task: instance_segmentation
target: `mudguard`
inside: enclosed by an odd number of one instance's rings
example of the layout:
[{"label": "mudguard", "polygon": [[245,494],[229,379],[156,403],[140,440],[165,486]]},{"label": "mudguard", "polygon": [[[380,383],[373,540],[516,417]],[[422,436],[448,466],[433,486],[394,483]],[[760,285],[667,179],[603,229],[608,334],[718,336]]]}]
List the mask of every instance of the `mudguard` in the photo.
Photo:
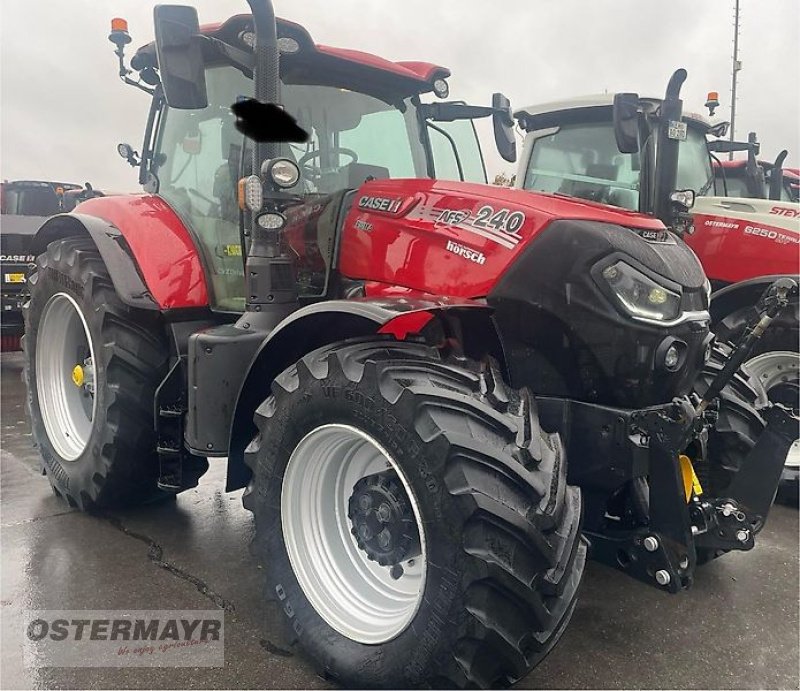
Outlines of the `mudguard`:
[{"label": "mudguard", "polygon": [[126,195],[94,198],[81,203],[74,212],[51,217],[39,230],[33,244],[33,254],[42,253],[50,242],[64,237],[87,234],[92,237],[108,269],[116,290],[123,302],[133,307],[161,311],[208,307],[209,299],[205,272],[197,247],[189,231],[175,212],[159,197],[151,195]]},{"label": "mudguard", "polygon": [[[256,407],[270,394],[270,383],[281,372],[306,354],[322,346],[351,338],[382,334],[400,339],[417,332],[436,316],[446,312],[468,322],[472,333],[477,334],[479,321],[490,336],[497,339],[491,320],[491,308],[481,301],[465,300],[396,298],[376,300],[339,300],[317,303],[294,312],[263,338],[258,346],[254,347],[249,360],[242,360],[240,384],[232,401],[220,395],[220,372],[210,360],[216,352],[220,369],[225,369],[230,380],[232,371],[230,355],[216,342],[210,353],[206,347],[190,348],[190,398],[187,443],[198,451],[220,442],[209,437],[223,431],[228,432],[226,449],[215,449],[217,455],[228,454],[227,491],[245,486],[249,477],[249,471],[244,464],[244,449],[256,433],[253,416]],[[231,333],[231,344],[240,338],[243,323],[247,322],[253,329],[255,313],[246,313],[233,328],[239,330],[239,335]],[[499,339],[488,347],[494,353],[499,346]],[[193,429],[204,437],[190,440]],[[204,333],[213,339],[214,329]],[[229,385],[226,391],[233,394],[234,388]],[[202,397],[202,405],[192,404]]]},{"label": "mudguard", "polygon": [[95,244],[107,268],[117,294],[124,303],[132,307],[150,310],[159,310],[159,305],[153,297],[139,272],[131,251],[119,230],[114,226],[103,219],[87,215],[70,213],[57,215],[47,220],[38,231],[31,247],[31,254],[37,256],[45,251],[49,243],[67,237],[82,235],[89,235]]},{"label": "mudguard", "polygon": [[778,274],[776,275],[760,276],[730,284],[714,292],[711,297],[710,310],[713,325],[718,323],[728,315],[742,307],[756,304],[763,293],[777,278],[786,277],[798,280],[798,275],[792,275]]}]

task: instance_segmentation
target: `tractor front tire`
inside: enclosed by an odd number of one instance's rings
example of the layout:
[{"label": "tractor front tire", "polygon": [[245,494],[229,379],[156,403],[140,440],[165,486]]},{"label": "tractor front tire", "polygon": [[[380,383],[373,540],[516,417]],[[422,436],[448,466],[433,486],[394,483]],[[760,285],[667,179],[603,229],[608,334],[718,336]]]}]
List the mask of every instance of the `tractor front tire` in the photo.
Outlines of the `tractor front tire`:
[{"label": "tractor front tire", "polygon": [[[800,298],[794,296],[789,305],[773,322],[757,343],[749,360],[743,364],[742,370],[747,372],[759,390],[759,397],[755,404],[757,410],[770,402],[777,402],[796,411],[800,410],[800,323]],[[800,483],[800,438],[792,445],[786,459],[784,477],[779,487],[778,498],[796,506]],[[719,340],[733,342],[740,338],[748,321],[754,314],[753,306],[743,306],[722,318],[713,328]]]},{"label": "tractor front tire", "polygon": [[540,430],[534,401],[527,392],[508,389],[494,367],[460,359],[442,360],[436,348],[390,340],[347,341],[312,352],[280,375],[254,417],[259,432],[245,453],[252,477],[242,501],[256,519],[255,554],[267,568],[267,596],[278,601],[297,639],[325,674],[347,687],[495,687],[508,685],[526,675],[556,643],[573,613],[587,549],[581,535],[581,494],[566,483],[566,459],[560,438]]},{"label": "tractor front tire", "polygon": [[168,350],[160,328],[159,317],[126,307],[116,294],[106,268],[93,242],[84,236],[53,241],[38,259],[36,269],[29,278],[30,300],[24,309],[26,325],[24,340],[27,403],[34,439],[42,455],[43,470],[57,495],[81,510],[98,510],[136,504],[166,496],[157,489],[158,463],[153,417],[154,392],[167,371]]}]

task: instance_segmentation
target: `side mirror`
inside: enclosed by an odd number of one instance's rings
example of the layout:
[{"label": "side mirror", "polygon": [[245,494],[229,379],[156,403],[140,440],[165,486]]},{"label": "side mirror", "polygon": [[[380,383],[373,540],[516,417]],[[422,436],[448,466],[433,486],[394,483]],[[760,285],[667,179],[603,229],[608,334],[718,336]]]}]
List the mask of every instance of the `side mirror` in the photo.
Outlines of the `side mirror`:
[{"label": "side mirror", "polygon": [[514,121],[510,101],[506,96],[501,93],[495,93],[492,98],[493,122],[494,133],[497,149],[503,159],[508,162],[514,163],[517,159],[516,140],[514,130]]},{"label": "side mirror", "polygon": [[154,15],[156,51],[160,75],[166,101],[170,107],[180,109],[201,109],[208,106],[204,67],[200,38],[199,23],[196,9],[192,7],[173,5],[155,5]]},{"label": "side mirror", "polygon": [[726,136],[728,132],[731,123],[727,121],[723,121],[713,126],[708,130],[708,134],[718,138],[722,138]]},{"label": "side mirror", "polygon": [[640,99],[637,93],[618,93],[614,95],[613,108],[613,120],[614,132],[618,150],[625,154],[634,154],[639,152],[639,113]]}]

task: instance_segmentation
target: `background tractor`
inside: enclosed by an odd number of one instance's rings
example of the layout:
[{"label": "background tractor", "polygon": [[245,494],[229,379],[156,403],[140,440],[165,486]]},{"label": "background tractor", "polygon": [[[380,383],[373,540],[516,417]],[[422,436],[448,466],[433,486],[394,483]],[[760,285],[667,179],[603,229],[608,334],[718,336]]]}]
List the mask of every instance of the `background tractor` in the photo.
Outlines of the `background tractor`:
[{"label": "background tractor", "polygon": [[25,298],[28,272],[36,257],[29,252],[30,244],[37,230],[49,216],[73,209],[78,202],[96,193],[88,183],[83,187],[75,184],[46,181],[13,180],[0,183],[0,211],[2,215],[0,239],[0,272],[2,276],[2,291],[0,295],[0,310],[2,314],[2,336],[0,348],[3,352],[20,350],[20,338],[24,330],[22,308]]},{"label": "background tractor", "polygon": [[[798,202],[797,184],[799,179],[795,169],[784,169],[783,165],[788,155],[788,150],[782,150],[773,162],[759,160],[760,146],[755,132],[750,132],[747,142],[731,142],[724,140],[709,140],[709,148],[711,152],[716,180],[715,187],[716,193],[725,196],[741,198],[770,199],[775,201]],[[722,160],[714,154],[718,152],[743,151],[748,152],[745,159]]]},{"label": "background tractor", "polygon": [[[719,366],[705,397],[691,395],[712,353],[706,278],[694,254],[657,219],[639,213],[485,185],[485,174],[471,119],[492,117],[499,151],[510,161],[515,155],[509,102],[498,93],[491,108],[446,101],[422,102],[429,93],[447,99],[447,69],[423,62],[390,62],[373,55],[315,44],[304,27],[276,18],[267,0],[248,0],[252,13],[200,28],[193,8],[164,5],[155,8],[155,41],[124,62],[128,31],[121,19],[111,25],[123,80],[149,93],[152,103],[140,154],[123,144],[118,152],[139,169],[144,195],[93,199],[47,221],[37,233],[24,345],[32,426],[48,480],[66,501],[87,511],[143,502],[195,485],[209,460],[227,458],[227,490],[244,488],[243,505],[254,513],[256,554],[267,567],[267,595],[278,600],[299,642],[324,671],[347,686],[499,686],[523,677],[555,644],[574,610],[587,550],[581,520],[596,557],[670,593],[688,587],[703,550],[750,549],[766,517],[789,443],[792,419],[781,405],[766,409],[767,427],[736,460],[742,467],[725,495],[704,494],[694,480],[693,462],[716,463],[705,444],[721,398],[748,409],[735,369],[796,286],[779,281],[759,300],[753,334]],[[658,155],[676,158],[677,146],[665,139]]]},{"label": "background tractor", "polygon": [[[659,129],[665,126],[663,101],[631,94],[586,97],[528,107],[514,114],[527,134],[516,183],[520,188],[583,198],[659,216],[669,223],[671,189],[687,190],[691,209],[673,224],[701,261],[714,291],[711,300],[712,329],[720,342],[734,342],[744,334],[756,298],[778,275],[796,279],[800,268],[800,205],[786,200],[789,189],[783,184],[783,151],[766,173],[756,160],[760,148],[753,133],[745,143],[710,138],[724,136],[728,123],[713,124],[701,114],[687,113],[683,116],[675,186],[659,187],[660,172],[655,164]],[[758,392],[756,406],[776,400],[797,411],[800,407],[800,357],[798,353],[798,302],[797,297],[755,348],[745,366]],[[787,458],[784,479],[796,483],[800,469],[800,448],[796,442]],[[748,159],[731,168],[727,162],[717,162],[715,154],[747,150]],[[738,177],[727,172],[741,169],[747,198],[726,198],[736,188]]]},{"label": "background tractor", "polygon": [[[747,161],[742,159],[735,159],[731,161],[726,160],[714,161],[714,167],[717,193],[726,196],[741,198],[774,199],[786,202],[798,202],[798,191],[800,187],[800,177],[795,169],[776,168],[775,163],[762,160],[757,161],[758,167],[763,171],[765,184],[761,187],[752,183],[753,178],[750,172]],[[771,192],[773,179],[781,181],[775,192]],[[768,196],[773,193],[780,196],[774,197]]]}]

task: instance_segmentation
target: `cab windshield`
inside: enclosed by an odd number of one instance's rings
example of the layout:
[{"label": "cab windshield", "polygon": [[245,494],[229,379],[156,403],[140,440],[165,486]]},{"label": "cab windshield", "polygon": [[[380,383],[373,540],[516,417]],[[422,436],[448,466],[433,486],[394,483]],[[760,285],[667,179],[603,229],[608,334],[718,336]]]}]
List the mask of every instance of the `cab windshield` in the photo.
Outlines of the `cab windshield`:
[{"label": "cab windshield", "polygon": [[[639,210],[641,154],[624,154],[619,151],[611,122],[572,124],[531,133],[533,141],[523,184],[524,188],[536,191],[567,195],[633,210]],[[686,140],[680,144],[677,181],[677,189],[692,189],[699,195],[713,193],[714,180],[704,134],[690,126]]]},{"label": "cab windshield", "polygon": [[[429,157],[437,175],[444,178],[462,176],[466,179],[486,181],[482,159],[472,123],[453,123],[448,141],[438,133],[429,137],[418,118],[414,97],[390,103],[367,94],[328,86],[286,83],[282,85],[282,103],[310,135],[309,141],[301,145],[284,145],[281,154],[297,162],[302,176],[294,192],[300,195],[328,195],[344,189],[355,189],[370,179],[428,177]],[[239,98],[252,93],[252,82],[233,66],[215,66],[205,70],[209,105],[201,110],[162,109],[151,169],[157,178],[159,194],[181,215],[200,241],[213,286],[213,306],[224,311],[242,311],[244,304],[243,264],[241,255],[237,182],[244,171],[240,170],[244,138],[235,128],[230,106]],[[464,147],[457,153],[450,141]],[[249,155],[243,157],[249,167]]]}]

